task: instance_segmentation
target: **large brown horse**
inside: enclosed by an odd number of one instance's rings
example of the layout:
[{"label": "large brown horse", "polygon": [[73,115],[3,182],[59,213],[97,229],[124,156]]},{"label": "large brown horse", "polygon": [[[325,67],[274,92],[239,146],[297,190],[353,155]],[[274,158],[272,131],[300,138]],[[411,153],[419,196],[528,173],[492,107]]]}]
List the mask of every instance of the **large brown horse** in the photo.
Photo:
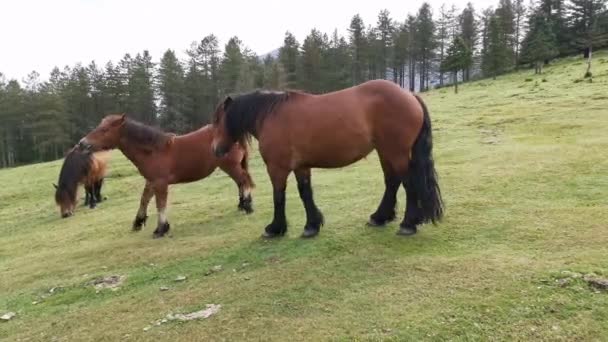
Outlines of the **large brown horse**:
[{"label": "large brown horse", "polygon": [[166,234],[170,228],[166,213],[166,206],[169,184],[193,182],[207,177],[218,167],[228,174],[237,184],[239,189],[239,209],[249,213],[253,212],[251,193],[254,184],[248,172],[248,155],[247,146],[234,144],[227,148],[225,157],[219,158],[215,156],[211,148],[214,129],[209,125],[188,134],[177,136],[132,120],[123,115],[107,115],[97,127],[82,139],[79,144],[81,148],[94,151],[118,148],[136,167],[147,181],[141,197],[140,207],[133,224],[133,229],[138,232],[145,224],[147,217],[147,208],[152,196],[156,196],[156,204],[158,212],[158,225],[153,235],[156,239]]},{"label": "large brown horse", "polygon": [[311,168],[340,168],[358,161],[376,148],[384,174],[385,192],[378,208],[370,217],[369,224],[380,227],[395,218],[396,194],[401,183],[407,194],[405,216],[397,234],[406,235],[416,234],[418,224],[438,221],[443,215],[443,206],[432,155],[432,139],[431,122],[428,111],[421,98],[403,90],[389,81],[374,80],[351,88],[322,95],[315,95],[299,92],[268,92],[258,91],[232,98],[228,97],[217,108],[214,121],[216,132],[212,147],[218,156],[226,154],[235,141],[245,142],[251,135],[258,139],[260,152],[265,163],[273,186],[274,219],[265,229],[263,237],[270,238],[284,235],[287,229],[285,213],[285,193],[287,176],[293,171],[296,177],[300,196],[306,210],[306,222],[302,237],[317,236],[324,217],[314,202],[311,184]]},{"label": "large brown horse", "polygon": [[83,184],[85,189],[85,205],[89,205],[91,209],[95,208],[96,204],[102,201],[101,190],[106,173],[108,156],[106,152],[92,153],[88,151],[82,151],[77,148],[72,148],[66,156],[59,175],[58,184],[53,184],[55,188],[55,202],[59,206],[61,218],[66,218],[74,214],[76,203],[77,192],[79,184]]}]

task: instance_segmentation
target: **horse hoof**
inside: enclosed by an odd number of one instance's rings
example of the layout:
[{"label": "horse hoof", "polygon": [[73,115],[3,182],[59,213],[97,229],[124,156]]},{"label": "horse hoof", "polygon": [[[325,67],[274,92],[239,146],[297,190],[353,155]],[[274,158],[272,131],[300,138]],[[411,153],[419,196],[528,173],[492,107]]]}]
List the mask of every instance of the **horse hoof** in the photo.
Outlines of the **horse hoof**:
[{"label": "horse hoof", "polygon": [[141,217],[137,217],[137,215],[134,221],[132,227],[133,231],[139,231],[141,230],[143,226],[145,226],[148,216]]},{"label": "horse hoof", "polygon": [[153,237],[154,239],[163,237],[170,229],[170,226],[168,222],[165,223],[161,225],[159,225],[153,233]]},{"label": "horse hoof", "polygon": [[306,239],[315,237],[319,234],[319,230],[311,229],[305,229],[301,235],[301,239],[302,238]]},{"label": "horse hoof", "polygon": [[417,233],[417,229],[414,225],[413,227],[400,227],[399,232],[398,230],[397,235],[404,236],[409,236],[413,235]]},{"label": "horse hoof", "polygon": [[261,236],[262,240],[263,239],[269,240],[278,238],[283,237],[285,233],[274,233],[265,231]]},{"label": "horse hoof", "polygon": [[367,223],[367,226],[370,227],[384,227],[386,225],[386,221],[384,222],[379,222],[372,218],[370,218]]}]

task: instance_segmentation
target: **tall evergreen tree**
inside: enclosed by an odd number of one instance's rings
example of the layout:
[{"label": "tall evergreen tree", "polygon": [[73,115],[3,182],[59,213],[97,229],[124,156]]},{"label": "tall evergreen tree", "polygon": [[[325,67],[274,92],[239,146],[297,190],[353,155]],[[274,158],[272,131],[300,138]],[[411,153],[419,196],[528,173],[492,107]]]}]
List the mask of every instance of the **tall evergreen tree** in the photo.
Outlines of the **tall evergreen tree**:
[{"label": "tall evergreen tree", "polygon": [[377,28],[376,28],[379,52],[378,53],[379,57],[378,61],[379,77],[385,79],[392,49],[394,26],[388,10],[383,10],[378,14]]},{"label": "tall evergreen tree", "polygon": [[576,47],[584,49],[587,60],[587,69],[585,73],[585,77],[591,77],[592,74],[591,69],[592,55],[594,48],[608,46],[608,27],[604,25],[603,21],[608,20],[606,10],[607,0],[570,0],[569,15],[569,20],[573,36],[575,37],[574,42]]},{"label": "tall evergreen tree", "polygon": [[393,71],[393,81],[400,85],[401,87],[405,87],[405,78],[406,74],[405,70],[409,51],[409,33],[406,24],[402,24],[394,33],[393,44],[394,49],[393,56],[393,61],[392,65]]},{"label": "tall evergreen tree", "polygon": [[472,55],[472,51],[465,41],[463,37],[455,37],[447,52],[447,56],[446,58],[440,67],[446,72],[452,72],[453,76],[453,83],[455,87],[455,93],[458,93],[458,72],[468,69],[473,62]]},{"label": "tall evergreen tree", "polygon": [[365,50],[367,45],[365,27],[363,21],[359,15],[359,13],[352,18],[348,31],[349,31],[349,44],[352,63],[352,78],[353,84],[358,84],[365,81],[365,74],[366,67]]},{"label": "tall evergreen tree", "polygon": [[485,76],[491,76],[495,79],[497,75],[501,74],[507,70],[510,65],[510,50],[505,42],[507,40],[506,35],[503,31],[504,26],[499,16],[495,15],[490,17],[487,31],[487,46],[482,59],[482,69]]},{"label": "tall evergreen tree", "polygon": [[514,40],[515,30],[515,14],[514,7],[511,0],[499,0],[499,5],[495,12],[498,22],[500,26],[501,36],[506,53],[509,53],[505,63],[506,70],[515,64],[515,44]]},{"label": "tall evergreen tree", "polygon": [[279,59],[286,74],[286,86],[289,88],[295,88],[297,85],[297,69],[299,54],[299,44],[296,39],[294,35],[288,31],[285,35],[283,46],[279,49]]},{"label": "tall evergreen tree", "polygon": [[167,50],[161,59],[158,70],[158,88],[160,99],[159,116],[159,120],[162,127],[167,130],[178,133],[186,132],[190,128],[184,113],[184,71],[181,64],[172,50]]},{"label": "tall evergreen tree", "polygon": [[[467,51],[474,55],[478,39],[478,24],[476,18],[475,9],[470,1],[462,12],[459,18],[460,26],[460,36],[462,37],[462,41],[467,47]],[[472,64],[471,61],[463,70],[463,81],[469,81],[471,72],[470,68]]]},{"label": "tall evergreen tree", "polygon": [[537,12],[530,17],[530,29],[522,45],[522,60],[535,66],[535,73],[539,74],[542,73],[542,68],[544,61],[553,58],[558,55],[557,43],[554,32],[552,30],[553,25],[550,19],[542,12]]},{"label": "tall evergreen tree", "polygon": [[134,59],[130,60],[128,79],[128,87],[129,91],[128,104],[128,112],[136,118],[149,124],[155,124],[157,120],[157,116],[156,99],[154,89],[153,78],[154,66],[151,55],[146,49],[142,54],[138,53]]},{"label": "tall evergreen tree", "polygon": [[[454,20],[454,14],[452,10],[444,2],[439,10],[439,17],[436,24],[437,29],[437,33],[438,53],[439,63],[442,64],[445,59],[447,55],[447,50],[453,37],[452,28]],[[442,87],[444,83],[444,72],[443,68],[440,68],[439,79],[439,83]]]},{"label": "tall evergreen tree", "polygon": [[437,43],[435,33],[435,25],[432,16],[431,6],[425,2],[422,5],[418,12],[416,19],[416,45],[418,54],[420,69],[419,75],[420,77],[420,90],[423,91],[428,89],[430,75],[431,63]]},{"label": "tall evergreen tree", "polygon": [[223,95],[234,93],[237,89],[239,78],[244,62],[242,43],[238,37],[231,37],[225,47],[223,58],[221,64],[221,69],[222,85],[221,90]]},{"label": "tall evergreen tree", "polygon": [[515,47],[515,58],[516,68],[518,64],[519,66],[521,44],[524,31],[524,22],[526,15],[526,11],[527,9],[524,3],[524,0],[514,0],[513,7],[514,5],[514,12],[515,16],[514,20],[515,26],[514,39],[513,39]]},{"label": "tall evergreen tree", "polygon": [[318,92],[322,90],[323,86],[322,78],[323,72],[322,68],[324,63],[323,59],[326,47],[326,44],[320,31],[313,29],[305,39],[302,45],[300,64],[300,87],[307,91],[314,92]]},{"label": "tall evergreen tree", "polygon": [[406,25],[408,32],[408,66],[409,90],[413,92],[415,91],[416,75],[416,63],[418,58],[419,52],[418,42],[416,38],[417,37],[418,25],[416,17],[412,15],[408,15]]}]

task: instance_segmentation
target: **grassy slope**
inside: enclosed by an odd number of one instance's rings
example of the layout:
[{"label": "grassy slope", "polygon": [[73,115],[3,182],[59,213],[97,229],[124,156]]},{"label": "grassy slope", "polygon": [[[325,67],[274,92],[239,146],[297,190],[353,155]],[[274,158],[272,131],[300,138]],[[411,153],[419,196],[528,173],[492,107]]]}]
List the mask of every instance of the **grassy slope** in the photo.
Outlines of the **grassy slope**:
[{"label": "grassy slope", "polygon": [[[608,340],[608,294],[591,291],[581,280],[563,288],[555,285],[555,278],[564,270],[608,274],[608,74],[608,54],[597,54],[594,83],[572,82],[584,72],[582,62],[572,59],[554,64],[542,76],[532,77],[528,71],[465,85],[456,97],[449,88],[425,94],[434,122],[435,152],[442,188],[448,209],[445,221],[437,227],[426,226],[413,238],[395,237],[396,223],[385,229],[369,229],[363,224],[377,205],[383,189],[381,171],[374,155],[344,170],[315,170],[313,180],[316,198],[327,220],[320,236],[311,242],[298,239],[305,218],[292,177],[288,190],[288,214],[291,234],[282,240],[267,242],[257,239],[272,212],[270,184],[257,153],[250,166],[258,186],[254,196],[255,213],[247,218],[236,211],[236,187],[220,171],[202,182],[172,187],[170,195],[170,218],[173,238],[151,240],[153,224],[140,233],[130,232],[143,181],[134,168],[118,153],[114,154],[105,192],[110,199],[95,210],[79,208],[75,217],[61,221],[52,201],[52,185],[61,164],[54,162],[0,171],[0,312],[17,311],[18,317],[0,325],[0,339],[62,340],[175,340],[305,340],[502,339]],[[181,324],[170,323],[145,332],[141,329],[170,312],[184,312],[201,308],[207,303],[223,304],[220,313],[206,320]],[[97,292],[85,283],[98,275],[123,274],[129,276],[121,290]],[[34,306],[40,295],[57,285],[65,288]],[[213,265],[223,265],[223,272],[203,276]],[[172,280],[181,273],[189,278],[181,284]],[[400,214],[404,203],[402,189],[399,194]],[[163,293],[158,289],[165,284],[172,289]]]}]

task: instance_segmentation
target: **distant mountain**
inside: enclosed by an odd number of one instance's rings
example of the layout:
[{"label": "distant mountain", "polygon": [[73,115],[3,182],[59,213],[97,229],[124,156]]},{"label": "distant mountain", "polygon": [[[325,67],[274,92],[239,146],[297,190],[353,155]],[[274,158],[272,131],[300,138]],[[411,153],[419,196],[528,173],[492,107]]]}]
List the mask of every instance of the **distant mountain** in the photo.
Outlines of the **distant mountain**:
[{"label": "distant mountain", "polygon": [[268,56],[270,56],[275,59],[278,58],[279,54],[279,48],[276,49],[271,51],[267,53],[263,54],[258,57],[262,60],[263,60]]}]

